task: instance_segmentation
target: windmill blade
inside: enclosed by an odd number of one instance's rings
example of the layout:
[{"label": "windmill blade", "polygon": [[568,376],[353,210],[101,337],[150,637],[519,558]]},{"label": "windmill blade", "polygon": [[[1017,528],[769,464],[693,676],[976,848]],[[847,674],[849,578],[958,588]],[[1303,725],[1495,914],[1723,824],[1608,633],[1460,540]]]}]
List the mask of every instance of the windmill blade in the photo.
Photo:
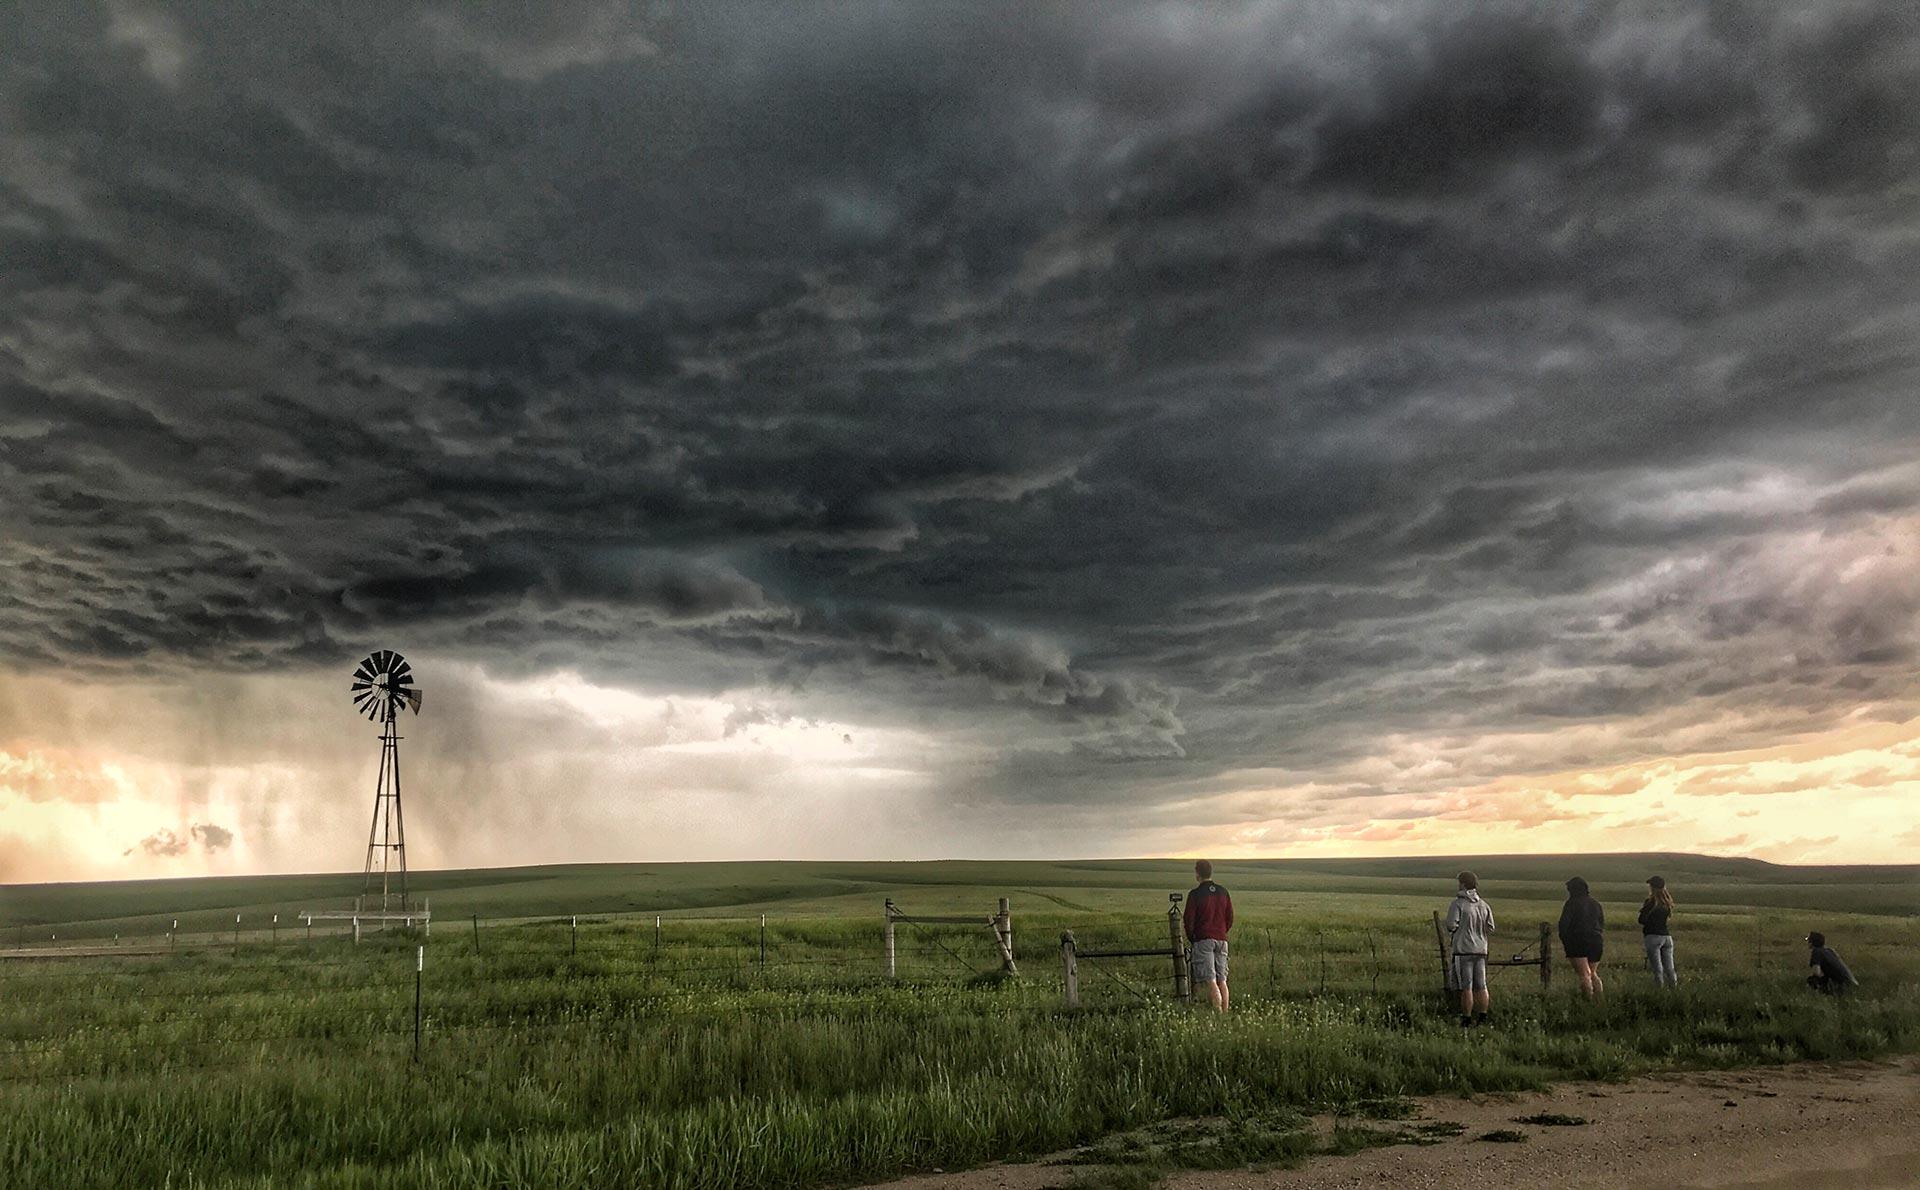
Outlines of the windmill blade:
[{"label": "windmill blade", "polygon": [[421,704],[423,700],[423,691],[417,688],[410,688],[404,692],[403,697],[416,716],[420,713]]},{"label": "windmill blade", "polygon": [[391,654],[388,650],[377,650],[373,655],[376,673],[384,674],[390,670]]},{"label": "windmill blade", "polygon": [[356,692],[371,688],[371,682],[367,680],[355,681],[351,686],[350,690]]},{"label": "windmill blade", "polygon": [[402,658],[397,660],[392,672],[396,682],[406,679],[412,672],[409,664]]},{"label": "windmill blade", "polygon": [[362,681],[370,681],[374,676],[374,672],[371,668],[371,664],[370,659],[361,663],[356,669],[354,675],[355,679]]}]

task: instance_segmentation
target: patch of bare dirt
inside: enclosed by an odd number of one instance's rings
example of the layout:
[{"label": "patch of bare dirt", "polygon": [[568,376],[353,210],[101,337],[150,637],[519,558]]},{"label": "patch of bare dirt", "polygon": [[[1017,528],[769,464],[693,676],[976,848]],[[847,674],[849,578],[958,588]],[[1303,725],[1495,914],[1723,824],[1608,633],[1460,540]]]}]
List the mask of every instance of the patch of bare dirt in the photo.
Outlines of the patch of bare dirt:
[{"label": "patch of bare dirt", "polygon": [[[1435,1096],[1418,1100],[1418,1120],[1463,1124],[1462,1135],[1425,1146],[1399,1145],[1342,1157],[1318,1157],[1296,1170],[1184,1172],[1169,1177],[1168,1190],[1377,1190],[1381,1187],[1435,1188],[1536,1187],[1618,1190],[1653,1185],[1680,1190],[1905,1190],[1920,1186],[1920,1057],[1882,1063],[1807,1064],[1736,1071],[1651,1076],[1624,1083],[1568,1083],[1539,1094],[1466,1098]],[[915,1177],[887,1184],[890,1190],[1036,1190],[1074,1185],[1074,1167],[1039,1162]],[[1517,1118],[1584,1117],[1586,1125],[1516,1123]],[[1525,1142],[1492,1143],[1478,1138],[1502,1130],[1525,1134]]]}]

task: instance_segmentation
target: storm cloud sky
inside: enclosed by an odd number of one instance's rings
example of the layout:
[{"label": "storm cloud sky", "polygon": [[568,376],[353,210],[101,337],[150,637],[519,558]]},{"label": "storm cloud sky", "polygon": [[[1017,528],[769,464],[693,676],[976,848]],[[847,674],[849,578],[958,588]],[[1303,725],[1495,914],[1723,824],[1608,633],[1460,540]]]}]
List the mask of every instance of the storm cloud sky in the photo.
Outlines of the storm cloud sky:
[{"label": "storm cloud sky", "polygon": [[[1920,790],[1920,399],[1920,11],[1906,4],[743,4],[663,6],[25,4],[10,10],[0,56],[0,791],[18,805],[141,808],[84,821],[103,855],[181,853],[268,868],[315,864],[303,839],[352,849],[372,753],[343,696],[346,670],[373,647],[405,652],[429,690],[418,783],[440,862],[780,853],[1052,854],[1327,845],[1516,850],[1553,820],[1608,843],[1830,857],[1920,854],[1920,838],[1890,839],[1871,811]],[[1739,837],[1646,792],[1676,765],[1748,775],[1710,795],[1775,807]],[[1857,732],[1874,734],[1879,784],[1766,787],[1753,757],[1852,755]],[[579,849],[524,846],[532,804],[587,824]],[[912,809],[873,828],[855,785]],[[81,848],[18,873],[90,871]]]}]

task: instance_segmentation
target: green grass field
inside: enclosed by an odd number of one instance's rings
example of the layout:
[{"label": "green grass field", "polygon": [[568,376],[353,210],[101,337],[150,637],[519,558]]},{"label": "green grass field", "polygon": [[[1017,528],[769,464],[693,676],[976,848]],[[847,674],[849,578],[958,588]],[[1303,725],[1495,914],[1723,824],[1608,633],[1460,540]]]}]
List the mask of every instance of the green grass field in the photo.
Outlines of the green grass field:
[{"label": "green grass field", "polygon": [[[1182,862],[629,865],[431,873],[414,880],[434,908],[433,936],[296,927],[296,912],[343,906],[359,878],[328,876],[10,887],[0,892],[0,940],[41,953],[0,963],[0,1169],[17,1185],[820,1186],[1051,1151],[1165,1120],[1224,1118],[1211,1150],[1180,1160],[1286,1160],[1302,1151],[1294,1139],[1242,1143],[1256,1123],[1427,1091],[1528,1088],[1556,1078],[1621,1075],[1649,1069],[1875,1055],[1920,1048],[1920,869],[1794,868],[1686,856],[1563,858],[1221,863],[1217,875],[1235,894],[1234,1015],[1224,1020],[1174,1004],[1166,958],[1082,962],[1083,1007],[1062,1007],[1059,933],[1072,929],[1082,949],[1163,945],[1168,894],[1192,882]],[[1591,881],[1613,919],[1608,998],[1590,1005],[1560,977],[1543,993],[1533,967],[1495,975],[1497,1027],[1463,1033],[1441,1001],[1430,912],[1445,905],[1457,868],[1475,866],[1502,922],[1496,953],[1520,951],[1557,912],[1562,878],[1577,871]],[[1645,874],[1658,870],[1674,884],[1682,989],[1661,995],[1640,968],[1633,916]],[[918,914],[988,913],[1000,895],[1012,898],[1019,977],[1001,978],[986,926],[899,927],[897,981],[881,967],[881,899]],[[1807,929],[1824,929],[1862,975],[1860,995],[1835,1002],[1800,986]],[[44,951],[75,945],[124,947],[122,956],[53,958]],[[425,946],[418,1061],[413,1047],[417,946]]]}]

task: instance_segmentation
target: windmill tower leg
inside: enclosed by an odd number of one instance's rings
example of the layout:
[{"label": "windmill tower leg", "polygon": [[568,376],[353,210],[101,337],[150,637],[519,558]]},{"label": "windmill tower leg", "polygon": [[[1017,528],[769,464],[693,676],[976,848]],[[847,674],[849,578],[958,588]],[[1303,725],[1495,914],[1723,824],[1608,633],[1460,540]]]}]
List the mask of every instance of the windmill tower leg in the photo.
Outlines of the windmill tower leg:
[{"label": "windmill tower leg", "polygon": [[393,910],[396,888],[402,908],[407,894],[403,820],[401,809],[395,706],[389,705],[383,718],[382,751],[364,873],[362,899],[363,903],[371,897],[372,876],[377,854],[381,877],[381,911]]},{"label": "windmill tower leg", "polygon": [[[390,786],[393,833],[392,848],[389,854],[397,861],[398,873],[398,893],[402,910],[407,906],[407,867],[404,834],[404,819],[401,797],[400,770],[397,745],[399,737],[394,735],[390,754],[391,762]],[[392,724],[397,714],[397,707],[389,713],[389,732],[393,731]]]}]

